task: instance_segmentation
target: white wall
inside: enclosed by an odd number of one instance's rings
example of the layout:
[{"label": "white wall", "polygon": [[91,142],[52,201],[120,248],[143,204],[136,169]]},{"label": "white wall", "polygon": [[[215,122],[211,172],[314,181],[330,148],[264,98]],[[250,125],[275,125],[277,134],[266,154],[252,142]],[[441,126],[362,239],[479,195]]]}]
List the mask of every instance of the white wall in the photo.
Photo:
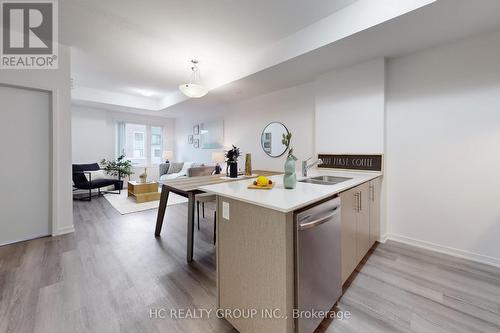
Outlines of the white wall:
[{"label": "white wall", "polygon": [[205,120],[223,116],[225,123],[225,144],[228,148],[233,143],[241,147],[243,152],[251,152],[254,168],[264,168],[272,170],[282,170],[285,158],[270,158],[263,151],[260,145],[260,135],[264,127],[271,121],[281,121],[293,133],[292,144],[295,156],[302,160],[311,156],[316,152],[329,153],[384,153],[385,73],[385,60],[381,58],[347,68],[326,73],[312,82],[261,96],[242,102],[224,106],[222,111],[205,112],[213,115],[197,118],[180,117],[176,122],[177,140],[177,160],[211,163],[211,150],[196,149],[187,142],[187,136],[192,133],[192,126]]},{"label": "white wall", "polygon": [[98,162],[104,158],[111,159],[116,157],[116,128],[112,118],[110,116],[109,112],[103,110],[72,106],[72,144],[73,164]]},{"label": "white wall", "polygon": [[[23,87],[36,88],[52,92],[52,110],[53,119],[52,123],[53,137],[53,161],[52,166],[54,175],[52,189],[52,208],[51,212],[52,218],[52,234],[57,235],[73,231],[73,216],[71,164],[71,124],[70,101],[70,49],[59,44],[59,68],[55,70],[30,70],[0,69],[0,84],[5,84]],[[25,152],[29,155],[29,146]]]},{"label": "white wall", "polygon": [[[116,158],[116,126],[117,122],[126,122],[143,124],[163,127],[163,142],[164,150],[173,150],[175,138],[175,120],[163,117],[157,117],[145,116],[129,113],[112,111],[76,105],[72,105],[72,120],[73,136],[72,140],[73,152],[73,163],[87,163],[100,162],[103,158],[110,159]],[[158,166],[147,166],[148,178],[153,179],[158,179]],[[131,179],[137,179],[139,175],[145,170],[141,167],[135,167]]]},{"label": "white wall", "polygon": [[223,110],[210,117],[189,118],[185,117],[176,120],[176,151],[175,160],[211,163],[211,153],[215,150],[201,149],[196,149],[188,143],[188,135],[192,134],[192,126],[205,120],[220,117],[224,118],[224,145],[229,148],[232,143],[241,148],[243,156],[240,160],[240,167],[244,169],[244,153],[252,153],[252,165],[254,169],[261,169],[282,171],[286,155],[279,158],[272,158],[266,155],[261,147],[260,138],[262,131],[267,124],[274,121],[282,122],[293,134],[292,141],[295,156],[301,160],[314,154],[314,96],[313,85],[309,83],[264,95],[239,103],[229,105]]},{"label": "white wall", "polygon": [[406,56],[388,61],[387,132],[386,177],[387,187],[387,218],[389,237],[500,265],[500,49],[500,33],[494,33]]},{"label": "white wall", "polygon": [[318,153],[384,153],[385,74],[385,61],[382,57],[374,60],[347,68],[332,71],[317,78],[315,85],[316,94],[315,105],[315,130],[316,149]]}]

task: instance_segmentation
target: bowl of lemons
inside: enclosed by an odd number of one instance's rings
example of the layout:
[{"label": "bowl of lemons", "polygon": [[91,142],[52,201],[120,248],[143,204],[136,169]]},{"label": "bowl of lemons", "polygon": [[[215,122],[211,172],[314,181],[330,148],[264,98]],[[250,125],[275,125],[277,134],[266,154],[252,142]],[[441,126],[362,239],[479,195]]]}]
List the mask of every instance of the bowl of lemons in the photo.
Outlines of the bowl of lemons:
[{"label": "bowl of lemons", "polygon": [[250,189],[272,189],[274,185],[273,181],[270,179],[264,176],[259,176],[247,187]]}]

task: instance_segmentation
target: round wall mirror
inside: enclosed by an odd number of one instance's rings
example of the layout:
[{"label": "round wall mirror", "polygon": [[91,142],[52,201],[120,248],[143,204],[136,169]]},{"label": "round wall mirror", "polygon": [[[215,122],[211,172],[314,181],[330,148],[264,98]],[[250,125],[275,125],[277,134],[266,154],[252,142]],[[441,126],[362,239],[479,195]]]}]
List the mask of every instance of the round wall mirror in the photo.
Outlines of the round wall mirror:
[{"label": "round wall mirror", "polygon": [[281,123],[277,122],[272,122],[265,127],[262,133],[261,138],[261,144],[262,148],[266,154],[272,157],[278,157],[284,154],[288,147],[282,143],[283,134],[288,134],[289,132],[287,128]]}]

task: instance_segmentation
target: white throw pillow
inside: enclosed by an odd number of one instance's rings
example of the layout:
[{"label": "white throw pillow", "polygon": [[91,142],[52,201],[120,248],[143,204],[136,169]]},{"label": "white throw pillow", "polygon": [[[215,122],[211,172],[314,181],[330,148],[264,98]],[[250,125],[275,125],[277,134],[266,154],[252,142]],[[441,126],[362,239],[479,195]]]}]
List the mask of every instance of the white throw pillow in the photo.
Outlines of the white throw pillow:
[{"label": "white throw pillow", "polygon": [[167,174],[163,175],[160,177],[160,181],[175,179],[180,177],[180,174],[178,173],[174,173],[172,174]]},{"label": "white throw pillow", "polygon": [[110,178],[111,177],[107,175],[104,170],[95,170],[97,171],[92,171],[86,172],[84,173],[87,180],[88,181],[90,180],[89,173],[90,172],[92,181],[93,180]]},{"label": "white throw pillow", "polygon": [[187,175],[187,170],[192,167],[193,163],[194,162],[184,162],[184,164],[182,168],[179,172],[179,174],[183,176]]}]

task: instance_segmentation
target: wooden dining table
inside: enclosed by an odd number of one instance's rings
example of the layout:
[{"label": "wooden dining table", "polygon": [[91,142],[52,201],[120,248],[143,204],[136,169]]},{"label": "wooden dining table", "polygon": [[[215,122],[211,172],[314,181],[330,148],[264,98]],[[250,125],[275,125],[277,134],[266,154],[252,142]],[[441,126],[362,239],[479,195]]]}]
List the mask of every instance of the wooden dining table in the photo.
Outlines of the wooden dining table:
[{"label": "wooden dining table", "polygon": [[[220,174],[218,175],[191,177],[164,181],[160,181],[162,187],[155,231],[155,236],[159,237],[161,232],[168,201],[169,193],[172,192],[187,198],[188,200],[187,236],[187,262],[191,262],[193,259],[194,241],[194,218],[195,196],[205,192],[199,189],[199,188],[203,186],[247,179],[255,178],[257,176],[249,176],[245,178],[230,178]],[[281,174],[278,172],[258,170],[254,170],[253,174],[258,175],[269,176]]]}]

